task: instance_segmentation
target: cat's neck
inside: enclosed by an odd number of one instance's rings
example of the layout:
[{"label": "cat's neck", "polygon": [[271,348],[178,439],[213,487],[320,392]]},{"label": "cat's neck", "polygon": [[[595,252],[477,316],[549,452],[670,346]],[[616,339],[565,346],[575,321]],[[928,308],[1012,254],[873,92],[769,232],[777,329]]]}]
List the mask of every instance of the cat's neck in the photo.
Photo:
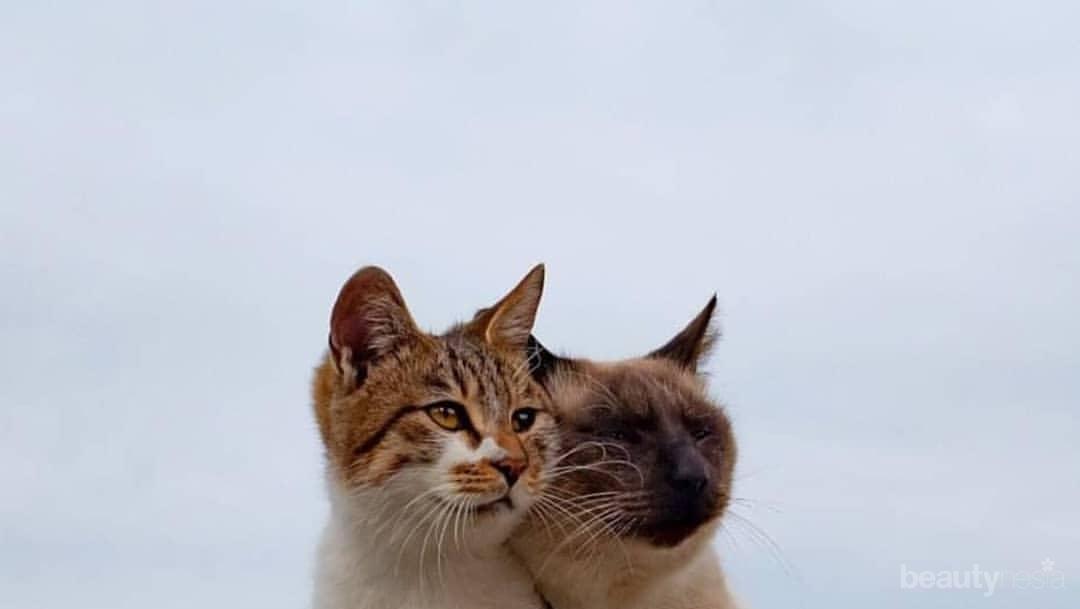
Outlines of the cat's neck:
[{"label": "cat's neck", "polygon": [[528,567],[540,589],[557,609],[653,609],[657,607],[681,607],[678,597],[688,594],[692,595],[708,581],[710,597],[717,596],[716,586],[726,595],[726,589],[716,556],[709,542],[712,534],[705,532],[677,548],[659,549],[638,541],[614,539],[591,542],[587,548],[580,544],[565,544],[553,539],[540,527],[528,522],[510,544],[514,551]]},{"label": "cat's neck", "polygon": [[470,546],[449,523],[434,525],[411,520],[398,509],[387,506],[378,494],[347,494],[331,485],[331,511],[318,551],[315,602],[315,609],[451,609],[487,608],[489,598],[497,608],[507,601],[516,607],[537,607],[533,585],[525,570],[512,556],[503,543],[482,547]]},{"label": "cat's neck", "polygon": [[451,517],[435,517],[430,508],[387,504],[386,493],[375,491],[364,493],[349,493],[340,488],[332,488],[330,517],[327,530],[336,551],[346,553],[363,565],[364,570],[381,579],[406,581],[411,585],[436,583],[446,575],[445,571],[457,565],[489,561],[504,557],[507,551],[502,544],[486,546],[476,543],[456,527]]}]

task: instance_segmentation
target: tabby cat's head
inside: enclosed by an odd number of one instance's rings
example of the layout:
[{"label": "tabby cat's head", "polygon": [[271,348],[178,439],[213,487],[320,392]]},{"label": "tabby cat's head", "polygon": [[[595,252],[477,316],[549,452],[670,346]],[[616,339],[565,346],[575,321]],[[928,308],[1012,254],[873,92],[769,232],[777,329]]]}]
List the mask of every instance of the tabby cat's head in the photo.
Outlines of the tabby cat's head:
[{"label": "tabby cat's head", "polygon": [[572,520],[589,522],[601,532],[591,537],[597,540],[609,535],[640,541],[650,547],[673,548],[692,538],[702,539],[728,506],[736,451],[730,423],[720,405],[709,398],[697,368],[716,338],[709,326],[715,306],[715,297],[688,326],[664,346],[643,357],[613,362],[596,362],[555,356],[531,338],[532,356],[541,363],[534,372],[549,393],[560,423],[560,443],[564,451],[550,484],[553,495],[579,497]]},{"label": "tabby cat's head", "polygon": [[331,484],[344,497],[367,497],[367,519],[396,519],[423,528],[433,513],[454,515],[456,526],[473,527],[497,542],[529,508],[540,491],[548,456],[557,440],[544,395],[528,373],[524,353],[542,291],[543,267],[536,267],[500,301],[469,322],[436,336],[417,328],[395,283],[385,271],[371,266],[360,270],[343,286],[331,314],[329,350],[313,381],[315,410],[326,453]]}]

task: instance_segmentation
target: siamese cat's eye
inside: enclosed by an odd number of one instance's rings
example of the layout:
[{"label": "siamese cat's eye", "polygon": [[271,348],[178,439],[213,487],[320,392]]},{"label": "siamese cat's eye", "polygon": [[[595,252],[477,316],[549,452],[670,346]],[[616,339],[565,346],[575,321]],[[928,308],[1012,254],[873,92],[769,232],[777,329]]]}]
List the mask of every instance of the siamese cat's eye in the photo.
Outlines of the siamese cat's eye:
[{"label": "siamese cat's eye", "polygon": [[511,421],[514,432],[519,433],[525,432],[532,427],[535,422],[538,410],[532,408],[521,408],[513,412],[511,416]]},{"label": "siamese cat's eye", "polygon": [[452,431],[456,431],[466,429],[469,424],[467,415],[461,405],[454,402],[445,401],[429,405],[425,410],[429,417],[437,424],[445,429]]},{"label": "siamese cat's eye", "polygon": [[706,439],[712,435],[712,430],[707,427],[702,427],[692,431],[692,435],[695,440],[700,441]]},{"label": "siamese cat's eye", "polygon": [[608,428],[599,430],[595,433],[602,438],[618,442],[631,443],[640,442],[641,436],[636,430],[621,428]]}]

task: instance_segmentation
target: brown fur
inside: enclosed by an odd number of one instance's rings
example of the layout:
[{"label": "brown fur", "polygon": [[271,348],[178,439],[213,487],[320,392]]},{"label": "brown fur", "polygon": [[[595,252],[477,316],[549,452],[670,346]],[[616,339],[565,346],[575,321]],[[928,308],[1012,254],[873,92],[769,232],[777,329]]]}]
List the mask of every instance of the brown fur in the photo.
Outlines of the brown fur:
[{"label": "brown fur", "polygon": [[545,364],[536,372],[550,396],[559,421],[560,443],[564,449],[546,493],[513,546],[530,567],[542,590],[559,609],[726,609],[734,606],[709,542],[731,498],[731,482],[737,453],[731,425],[721,406],[710,398],[697,368],[717,336],[709,329],[716,298],[680,334],[649,355],[611,363],[556,357],[535,343],[534,357]]},{"label": "brown fur", "polygon": [[[445,432],[418,407],[441,400],[450,400],[464,405],[479,435],[495,435],[498,444],[513,455],[525,455],[526,448],[509,430],[508,413],[521,406],[544,408],[544,396],[524,371],[522,360],[496,351],[485,352],[473,345],[469,337],[460,331],[438,337],[425,337],[395,353],[391,361],[372,370],[362,389],[347,394],[329,355],[317,369],[314,382],[315,410],[329,463],[353,485],[377,486],[407,463],[431,463],[439,456],[430,442]],[[361,448],[388,425],[374,450],[359,452]],[[465,434],[469,444],[476,447],[478,435]],[[538,450],[536,437],[525,443]],[[533,472],[539,465],[539,458],[533,458]]]},{"label": "brown fur", "polygon": [[[559,465],[582,468],[553,479],[552,491],[579,497],[617,489],[635,498],[626,500],[609,524],[613,527],[625,526],[622,536],[637,536],[660,545],[675,545],[723,513],[730,499],[732,473],[737,452],[731,426],[722,409],[707,397],[700,377],[662,359],[639,358],[610,363],[579,360],[552,375],[546,383],[559,417],[561,445],[573,449]],[[709,480],[705,490],[712,495],[704,510],[685,527],[668,522],[672,509],[665,496],[673,493],[666,488],[664,443],[688,440],[686,429],[707,430],[710,435],[695,444],[707,465]]]},{"label": "brown fur", "polygon": [[370,266],[357,272],[343,287],[331,314],[329,350],[316,370],[313,382],[314,411],[325,449],[331,513],[319,550],[314,605],[317,609],[501,609],[508,606],[539,609],[541,602],[524,567],[510,556],[504,542],[540,494],[557,440],[545,393],[530,376],[525,353],[543,285],[543,267],[537,267],[505,297],[474,320],[439,335],[419,331],[391,277],[383,270]]},{"label": "brown fur", "polygon": [[[314,409],[330,466],[344,481],[357,486],[378,486],[407,464],[430,464],[439,456],[434,440],[447,433],[428,417],[421,406],[446,399],[464,405],[476,430],[464,434],[474,448],[481,436],[491,435],[510,457],[527,461],[526,480],[535,480],[542,462],[539,451],[551,443],[536,432],[546,428],[542,421],[520,438],[510,430],[509,412],[526,405],[544,412],[545,397],[527,373],[523,349],[536,307],[520,306],[520,301],[542,288],[542,277],[531,276],[490,311],[502,313],[501,319],[493,314],[456,327],[442,335],[430,335],[417,329],[389,275],[370,266],[357,272],[343,288],[332,314],[331,350],[316,369],[313,384]],[[371,343],[363,362],[356,357],[357,343]],[[489,465],[486,479],[494,484],[502,477]],[[374,320],[374,330],[364,327],[363,320]]]}]

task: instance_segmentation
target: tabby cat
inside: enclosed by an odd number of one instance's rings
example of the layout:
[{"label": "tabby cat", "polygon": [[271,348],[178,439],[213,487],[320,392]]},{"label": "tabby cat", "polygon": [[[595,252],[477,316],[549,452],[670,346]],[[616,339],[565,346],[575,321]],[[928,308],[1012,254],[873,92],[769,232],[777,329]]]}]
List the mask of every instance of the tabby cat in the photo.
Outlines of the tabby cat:
[{"label": "tabby cat", "polygon": [[535,609],[543,606],[527,571],[510,554],[504,542],[539,495],[557,439],[544,394],[529,375],[524,355],[542,291],[544,268],[538,265],[508,294],[473,320],[437,336],[418,330],[393,279],[375,266],[361,269],[345,283],[332,310],[328,352],[316,370],[313,384],[314,408],[326,456],[326,474],[331,510],[318,552],[314,605],[318,609]]},{"label": "tabby cat", "polygon": [[735,607],[710,542],[731,497],[731,483],[736,454],[731,426],[722,408],[709,398],[697,369],[717,336],[709,327],[716,304],[715,296],[689,325],[664,346],[643,357],[611,362],[556,357],[533,339],[534,374],[550,394],[564,451],[551,471],[549,486],[511,545],[530,569],[541,591],[556,609],[729,609]]}]

